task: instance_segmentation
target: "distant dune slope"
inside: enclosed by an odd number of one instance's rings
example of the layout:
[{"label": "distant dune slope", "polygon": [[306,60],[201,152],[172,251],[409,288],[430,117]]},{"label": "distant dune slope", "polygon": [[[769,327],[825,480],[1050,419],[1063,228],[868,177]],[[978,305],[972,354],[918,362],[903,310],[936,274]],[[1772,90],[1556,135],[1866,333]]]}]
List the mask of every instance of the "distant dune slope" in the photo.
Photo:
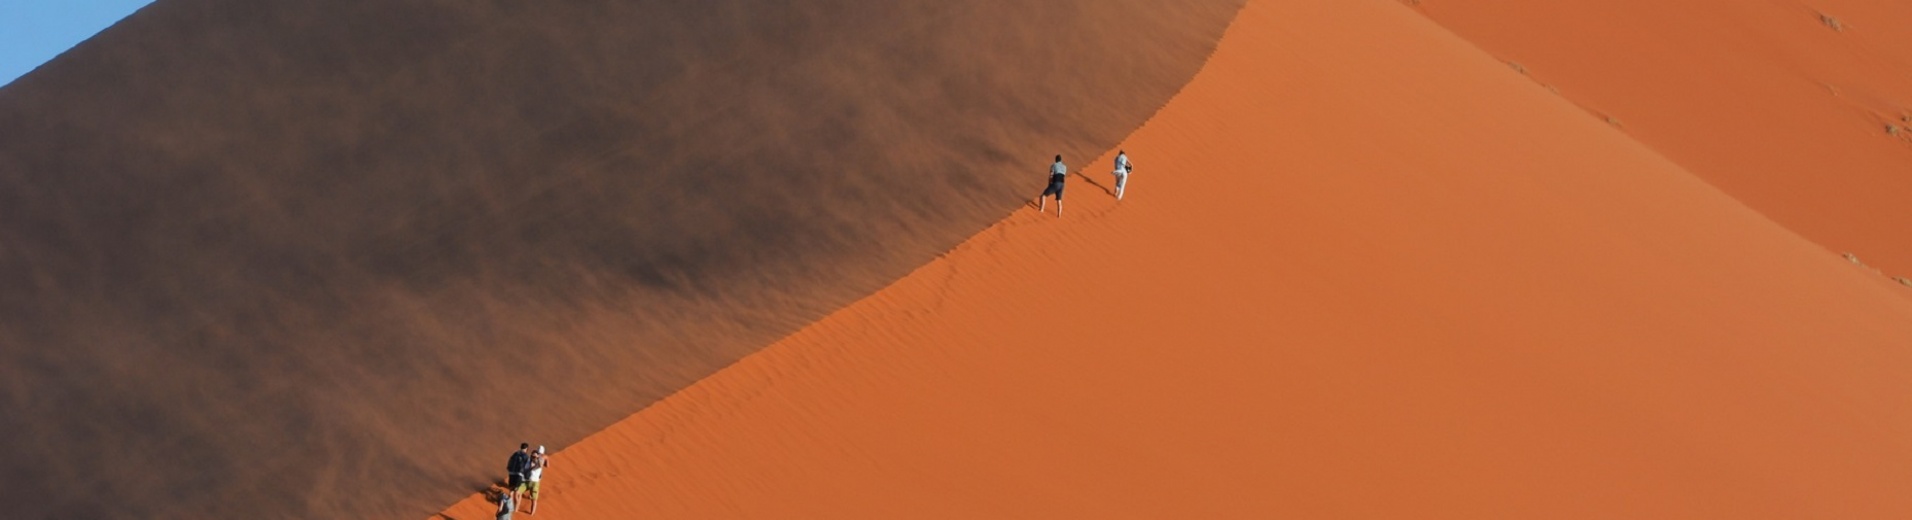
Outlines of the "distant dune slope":
[{"label": "distant dune slope", "polygon": [[1153,114],[1198,68],[1240,2],[829,0],[790,2],[715,1],[161,0],[0,91],[0,450],[8,517],[359,517],[369,513],[422,515],[500,476],[506,455],[520,440],[563,446],[891,281],[1009,212],[1040,187],[1049,156],[1061,152],[1076,160],[1106,148]]},{"label": "distant dune slope", "polygon": [[[1109,200],[1106,154],[1069,188],[1070,207],[1061,219],[1024,209],[889,287],[559,453],[538,518],[1912,518],[1912,303],[1898,286],[1838,259],[1393,0],[1273,0],[1250,2],[1226,33],[1206,67],[1166,108],[1121,144],[1139,164],[1126,201]],[[474,495],[444,513],[451,518],[484,518],[490,504]]]},{"label": "distant dune slope", "polygon": [[1912,277],[1912,175],[1912,42],[1912,3],[1899,0],[1819,0],[1808,2],[1773,0],[1568,0],[1541,2],[1490,0],[1444,0],[1419,3],[1430,17],[1499,58],[1517,64],[1536,81],[1556,87],[1560,94],[1619,126],[1622,130],[1756,209],[1834,252],[1849,252],[1892,275]]}]

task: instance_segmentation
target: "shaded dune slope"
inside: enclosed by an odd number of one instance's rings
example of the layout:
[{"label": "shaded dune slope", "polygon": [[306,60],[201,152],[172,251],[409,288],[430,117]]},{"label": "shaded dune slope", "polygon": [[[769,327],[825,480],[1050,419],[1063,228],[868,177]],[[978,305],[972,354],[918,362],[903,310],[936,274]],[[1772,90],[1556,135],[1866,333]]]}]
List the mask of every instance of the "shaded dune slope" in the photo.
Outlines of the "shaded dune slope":
[{"label": "shaded dune slope", "polygon": [[[1070,213],[1060,220],[1025,208],[886,288],[559,453],[537,518],[1902,518],[1912,513],[1912,303],[1901,288],[1842,261],[1393,0],[1252,0],[1231,25],[1204,70],[1155,117],[1122,143],[1139,165],[1125,202],[1109,201],[1100,167],[1072,183]],[[490,505],[475,494],[443,513],[452,518],[485,518]]]},{"label": "shaded dune slope", "polygon": [[1615,124],[1630,135],[1780,223],[1835,252],[1848,252],[1894,276],[1912,277],[1912,173],[1912,44],[1912,4],[1891,0],[1740,1],[1704,0],[1678,2],[1575,0],[1548,2],[1458,0],[1419,3],[1425,14],[1501,59],[1517,63],[1529,76]]},{"label": "shaded dune slope", "polygon": [[518,440],[562,446],[887,283],[1006,214],[1040,187],[1048,156],[1097,154],[1141,123],[1195,72],[1240,2],[1059,1],[559,2],[161,0],[0,91],[0,368],[0,457],[26,469],[0,475],[14,517],[315,517],[376,513],[423,514],[493,479]]}]

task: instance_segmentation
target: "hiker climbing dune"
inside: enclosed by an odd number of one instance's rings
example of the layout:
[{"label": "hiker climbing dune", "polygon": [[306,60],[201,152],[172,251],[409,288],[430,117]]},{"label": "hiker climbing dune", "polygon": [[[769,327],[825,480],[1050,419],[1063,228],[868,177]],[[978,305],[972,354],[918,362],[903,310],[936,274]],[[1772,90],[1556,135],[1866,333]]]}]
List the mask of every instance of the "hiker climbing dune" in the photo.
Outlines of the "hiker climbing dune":
[{"label": "hiker climbing dune", "polygon": [[1063,162],[1061,155],[1057,155],[1054,162],[1050,168],[1049,182],[1044,191],[1038,196],[1039,212],[1046,211],[1046,197],[1053,195],[1057,206],[1056,216],[1060,218],[1062,210],[1063,191],[1066,186],[1067,169]]}]

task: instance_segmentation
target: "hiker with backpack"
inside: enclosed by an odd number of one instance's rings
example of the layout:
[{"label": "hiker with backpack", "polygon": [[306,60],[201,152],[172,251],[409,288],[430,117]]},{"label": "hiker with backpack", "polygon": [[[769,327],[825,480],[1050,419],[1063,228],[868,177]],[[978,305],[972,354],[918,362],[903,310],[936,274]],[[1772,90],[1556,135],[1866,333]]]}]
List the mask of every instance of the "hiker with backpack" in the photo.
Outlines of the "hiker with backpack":
[{"label": "hiker with backpack", "polygon": [[524,487],[530,463],[529,443],[521,443],[520,448],[510,456],[507,465],[507,482],[505,493],[515,500]]}]

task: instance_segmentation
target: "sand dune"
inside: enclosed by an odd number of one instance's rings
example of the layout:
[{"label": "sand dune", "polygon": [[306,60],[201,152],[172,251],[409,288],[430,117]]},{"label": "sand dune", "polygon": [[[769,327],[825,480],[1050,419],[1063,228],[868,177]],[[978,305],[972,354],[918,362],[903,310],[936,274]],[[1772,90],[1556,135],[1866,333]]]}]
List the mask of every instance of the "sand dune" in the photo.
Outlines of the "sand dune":
[{"label": "sand dune", "polygon": [[0,91],[0,360],[0,456],[15,470],[0,476],[9,518],[421,516],[486,485],[519,440],[565,445],[892,281],[1013,210],[1042,171],[1025,158],[1100,152],[1147,119],[1195,72],[1240,2],[1064,1],[532,2],[161,0]]},{"label": "sand dune", "polygon": [[1912,4],[1886,0],[1834,0],[1811,2],[1705,0],[1672,2],[1591,0],[1516,2],[1458,0],[1420,3],[1426,14],[1499,58],[1519,64],[1535,81],[1554,86],[1561,94],[1602,117],[1611,117],[1625,132],[1757,210],[1834,252],[1848,252],[1894,276],[1912,276],[1912,162],[1912,70]]},{"label": "sand dune", "polygon": [[[1485,518],[1899,518],[1912,514],[1912,348],[1912,299],[1784,227],[1670,159],[1397,2],[1382,0],[1250,1],[1206,66],[1159,114],[1121,143],[1140,164],[1128,200],[1117,206],[1105,192],[1107,153],[1072,182],[1065,219],[1021,210],[888,287],[560,452],[540,518]],[[486,519],[485,497],[472,495],[442,516]]]}]

